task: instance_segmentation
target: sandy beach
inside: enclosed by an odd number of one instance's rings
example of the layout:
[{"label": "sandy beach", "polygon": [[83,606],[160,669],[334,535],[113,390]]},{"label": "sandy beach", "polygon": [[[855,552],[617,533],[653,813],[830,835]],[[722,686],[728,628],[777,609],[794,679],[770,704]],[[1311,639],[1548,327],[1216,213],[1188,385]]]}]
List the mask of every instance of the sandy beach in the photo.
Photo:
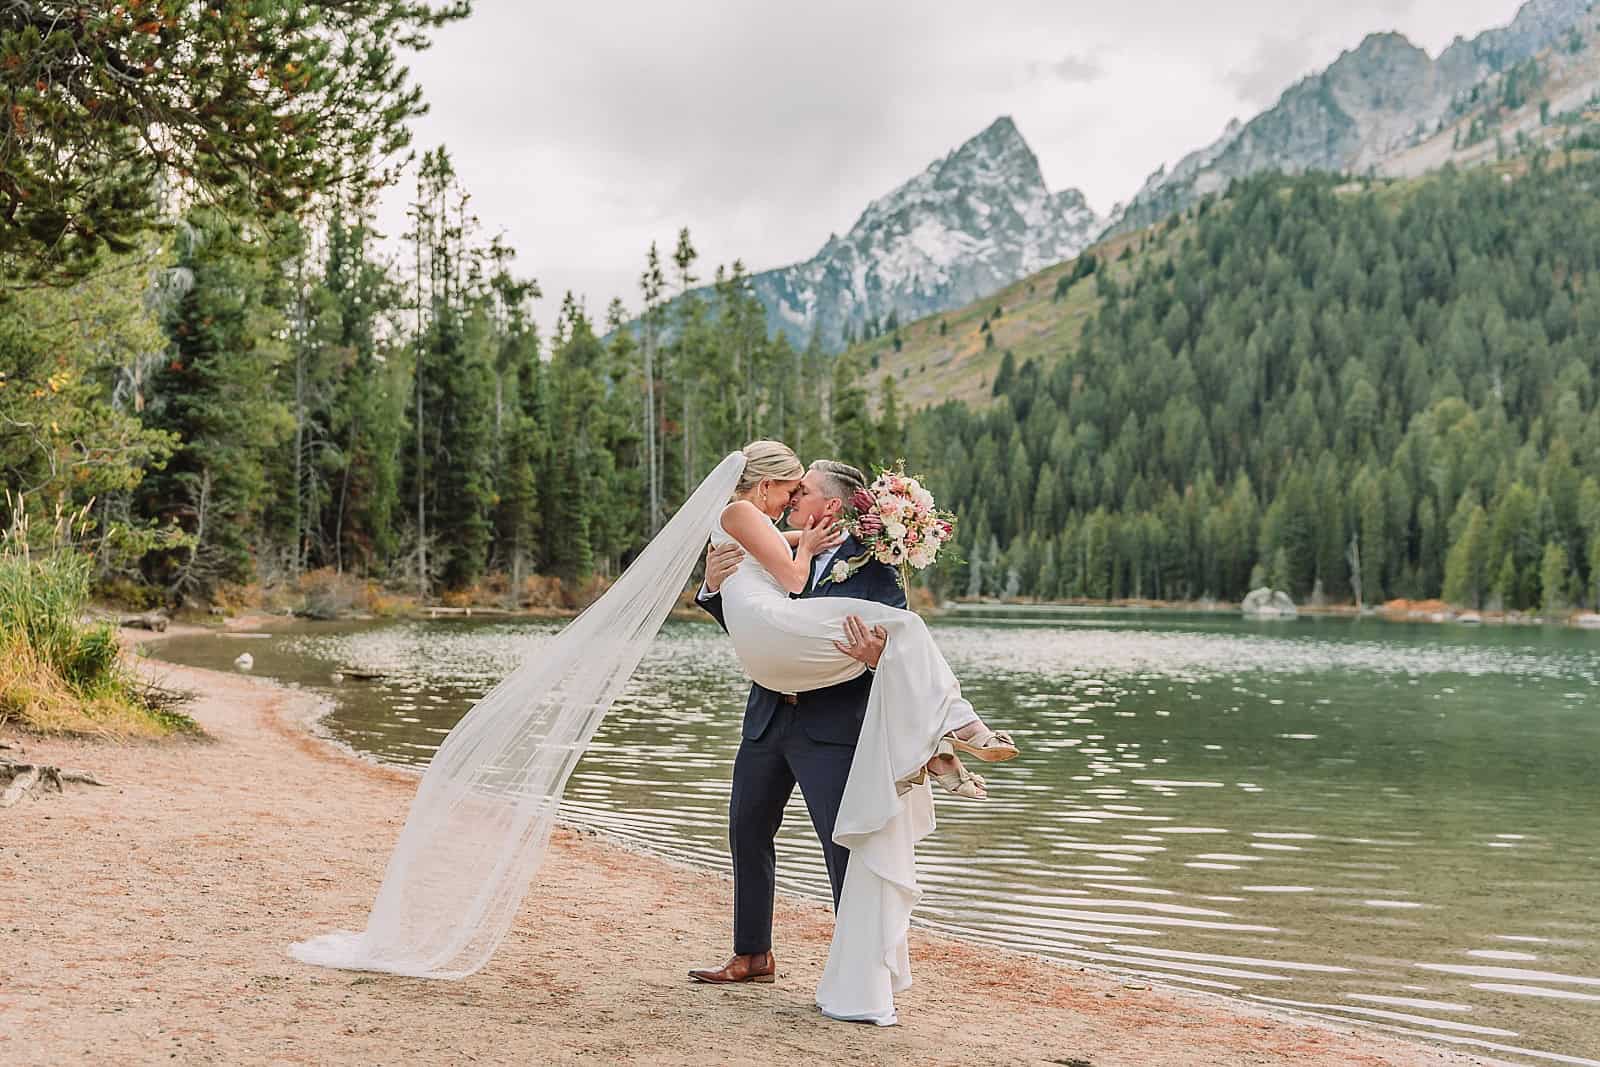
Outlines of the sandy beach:
[{"label": "sandy beach", "polygon": [[0,812],[0,1060],[10,1065],[68,1063],[726,1063],[810,1059],[825,1063],[1031,1063],[1076,1065],[1467,1064],[1474,1058],[1381,1035],[1256,1012],[1242,1004],[918,933],[912,943],[916,986],[899,1000],[902,1026],[884,1030],[823,1020],[811,1002],[832,930],[829,909],[812,901],[780,897],[776,921],[777,984],[729,988],[692,985],[685,971],[722,961],[728,952],[731,883],[726,876],[643,856],[579,830],[560,830],[512,934],[486,969],[464,981],[445,983],[316,969],[288,958],[287,943],[333,926],[360,926],[404,817],[416,779],[360,760],[310,735],[305,724],[319,709],[311,696],[258,679],[139,661],[138,669],[197,696],[186,709],[206,731],[207,739],[130,745],[10,736],[29,760],[92,770],[108,787],[72,786]]}]

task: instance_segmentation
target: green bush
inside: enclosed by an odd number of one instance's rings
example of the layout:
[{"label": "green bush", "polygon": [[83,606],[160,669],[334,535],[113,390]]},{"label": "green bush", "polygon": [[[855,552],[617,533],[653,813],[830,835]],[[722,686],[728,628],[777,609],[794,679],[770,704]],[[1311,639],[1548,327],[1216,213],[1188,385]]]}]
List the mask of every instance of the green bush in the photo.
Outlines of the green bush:
[{"label": "green bush", "polygon": [[119,660],[114,631],[106,624],[87,626],[80,619],[90,593],[90,557],[65,549],[38,558],[9,544],[0,550],[0,634],[19,636],[46,663],[74,688],[85,691],[114,680]]}]

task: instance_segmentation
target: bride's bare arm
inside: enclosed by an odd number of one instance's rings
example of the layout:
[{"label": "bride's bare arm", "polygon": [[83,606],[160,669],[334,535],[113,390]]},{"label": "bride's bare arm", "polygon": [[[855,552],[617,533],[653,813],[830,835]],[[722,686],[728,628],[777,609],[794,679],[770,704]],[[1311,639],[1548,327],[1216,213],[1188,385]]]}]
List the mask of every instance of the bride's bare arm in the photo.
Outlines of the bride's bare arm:
[{"label": "bride's bare arm", "polygon": [[731,536],[791,593],[803,592],[809,579],[817,538],[804,536],[812,531],[802,531],[792,552],[787,540],[755,506],[745,501],[736,501],[723,510],[721,520],[723,529]]}]

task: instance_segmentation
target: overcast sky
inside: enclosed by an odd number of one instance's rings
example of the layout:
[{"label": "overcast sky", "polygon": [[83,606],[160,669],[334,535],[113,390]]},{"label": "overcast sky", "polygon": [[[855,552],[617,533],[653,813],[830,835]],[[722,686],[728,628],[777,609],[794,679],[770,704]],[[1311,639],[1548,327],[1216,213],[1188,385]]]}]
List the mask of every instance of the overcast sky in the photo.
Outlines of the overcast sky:
[{"label": "overcast sky", "polygon": [[[653,239],[669,252],[680,226],[691,228],[705,274],[737,257],[756,270],[809,258],[832,232],[845,232],[864,206],[1007,113],[1039,157],[1051,190],[1077,186],[1102,214],[1132,194],[1150,171],[1213,139],[1231,117],[1252,117],[1301,76],[1325,66],[1371,31],[1399,30],[1434,56],[1454,38],[1511,21],[1520,0],[1059,0],[921,1],[893,4],[812,0],[803,4],[594,1],[555,4],[478,0],[472,18],[448,28],[410,65],[433,108],[415,127],[417,149],[446,143],[487,233],[503,231],[518,253],[517,270],[538,279],[546,295],[537,317],[548,324],[564,290],[576,291],[597,319],[613,295],[635,310],[644,252]],[[388,198],[380,218],[394,234],[403,228],[407,181]]]}]

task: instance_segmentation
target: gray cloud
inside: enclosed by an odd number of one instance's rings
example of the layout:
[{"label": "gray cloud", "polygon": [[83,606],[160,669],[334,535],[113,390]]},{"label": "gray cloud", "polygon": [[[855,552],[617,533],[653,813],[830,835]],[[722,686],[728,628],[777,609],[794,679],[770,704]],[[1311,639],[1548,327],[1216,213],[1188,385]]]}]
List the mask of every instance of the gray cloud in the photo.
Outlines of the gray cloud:
[{"label": "gray cloud", "polygon": [[1053,78],[1068,84],[1088,84],[1098,81],[1105,76],[1105,69],[1097,59],[1091,56],[1068,55],[1054,62],[1036,65],[1035,70],[1041,75]]},{"label": "gray cloud", "polygon": [[1261,109],[1271,106],[1289,86],[1314,70],[1327,65],[1327,59],[1319,63],[1310,45],[1304,38],[1268,36],[1260,39],[1244,64],[1227,72],[1223,77],[1224,83],[1234,90],[1241,101]]}]

